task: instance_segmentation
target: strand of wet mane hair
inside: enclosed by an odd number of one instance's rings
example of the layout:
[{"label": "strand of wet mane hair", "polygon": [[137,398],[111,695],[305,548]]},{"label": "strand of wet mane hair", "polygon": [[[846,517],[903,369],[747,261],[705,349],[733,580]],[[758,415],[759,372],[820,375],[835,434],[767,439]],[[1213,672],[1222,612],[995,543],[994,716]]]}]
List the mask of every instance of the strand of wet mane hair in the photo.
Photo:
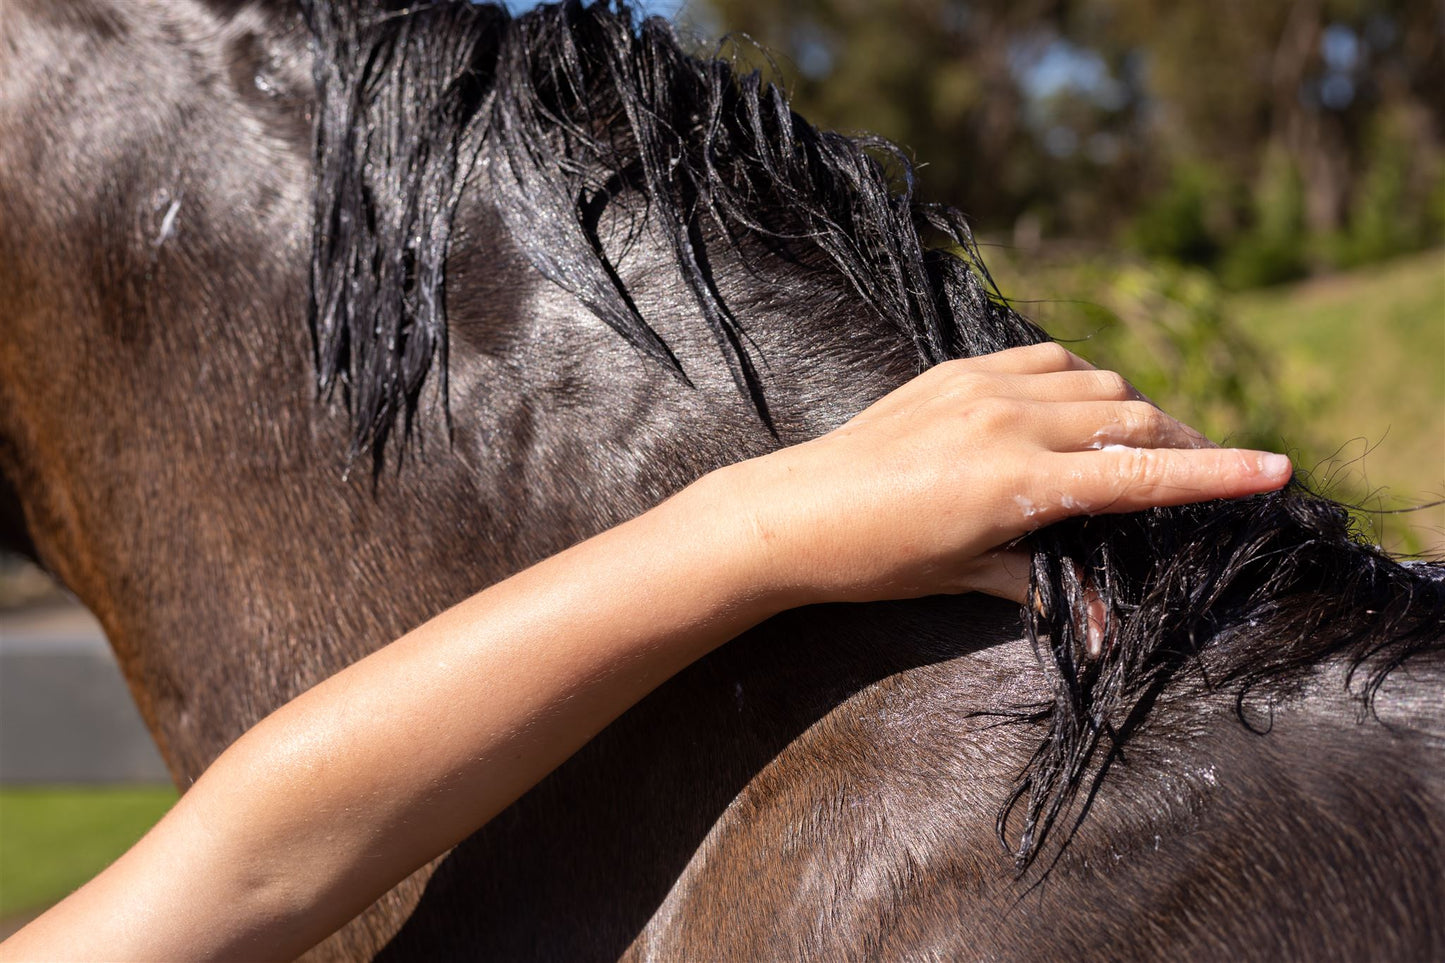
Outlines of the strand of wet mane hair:
[{"label": "strand of wet mane hair", "polygon": [[506,19],[504,11],[467,4],[428,3],[407,7],[350,0],[299,0],[302,15],[314,38],[314,77],[317,93],[310,319],[319,391],[324,397],[341,390],[353,420],[352,456],[372,451],[377,469],[389,434],[399,419],[409,435],[427,376],[435,371],[442,399],[447,395],[447,339],[444,274],[454,217],[477,145],[471,123],[492,95],[484,50]]},{"label": "strand of wet mane hair", "polygon": [[472,155],[485,144],[503,158],[512,177],[495,179],[492,200],[524,255],[545,277],[571,293],[638,351],[688,381],[673,352],[641,315],[597,235],[600,215],[610,198],[627,191],[646,200],[648,220],[666,232],[675,265],[740,389],[771,428],[768,405],[744,329],[717,289],[703,235],[705,217],[727,238],[765,238],[784,254],[815,249],[867,305],[913,340],[922,366],[1046,337],[990,295],[983,277],[923,242],[927,230],[960,252],[976,252],[967,226],[957,211],[916,203],[910,161],[889,142],[816,130],[791,112],[781,91],[753,72],[738,77],[729,62],[686,55],[666,21],[654,17],[637,26],[628,8],[568,2],[512,18],[500,7],[450,1],[407,6],[393,0],[301,0],[316,45],[315,76],[318,100],[311,320],[321,392],[342,391],[352,416],[354,454],[369,450],[379,460],[395,423],[410,431],[423,383],[434,370],[446,400],[444,267],[451,226]]},{"label": "strand of wet mane hair", "polygon": [[[644,204],[736,383],[766,425],[771,418],[746,333],[714,283],[703,230],[708,223],[739,252],[747,238],[798,266],[798,285],[819,265],[845,279],[864,304],[914,343],[920,367],[1046,339],[997,294],[960,213],[917,201],[908,157],[887,142],[817,130],[793,113],[780,89],[722,59],[689,56],[660,19],[638,24],[626,6],[560,4],[512,18],[503,9],[455,1],[407,8],[391,0],[301,0],[316,39],[319,106],[312,317],[321,390],[342,389],[353,412],[354,449],[380,457],[394,422],[408,429],[429,371],[445,378],[444,266],[449,232],[471,157],[485,147],[506,166],[491,196],[519,248],[541,274],[573,295],[636,350],[687,382],[676,356],[641,315],[598,236],[602,211],[624,196]],[[1027,628],[1052,683],[1051,701],[1011,711],[1012,717],[1044,728],[1046,734],[998,814],[998,836],[1023,872],[1037,859],[1052,829],[1091,793],[1156,700],[1190,666],[1208,666],[1213,685],[1277,686],[1339,658],[1361,671],[1366,705],[1390,670],[1421,651],[1438,651],[1445,632],[1445,598],[1432,570],[1406,568],[1359,541],[1341,507],[1294,485],[1284,492],[1236,501],[1072,521],[1035,534]],[[1109,612],[1103,652],[1091,657],[1084,645],[1084,598],[1095,591]]]},{"label": "strand of wet mane hair", "polygon": [[[996,819],[999,838],[1014,854],[1021,873],[1036,860],[1050,831],[1082,793],[1088,799],[1160,695],[1186,670],[1198,670],[1205,688],[1232,690],[1240,723],[1253,727],[1244,709],[1250,692],[1267,688],[1270,700],[1338,660],[1367,713],[1388,674],[1421,652],[1445,653],[1445,565],[1403,565],[1366,541],[1345,508],[1293,481],[1285,490],[1260,496],[1065,522],[1035,535],[1028,633],[1055,682],[1052,703],[1015,710],[1015,717],[1046,726],[1047,733]],[[1094,593],[1107,608],[1102,652],[1092,656],[1086,646],[1086,605]]]},{"label": "strand of wet mane hair", "polygon": [[[496,76],[499,90],[487,134],[508,160],[514,179],[494,185],[502,213],[523,251],[544,275],[575,294],[633,345],[675,367],[677,363],[636,310],[597,237],[597,200],[628,190],[645,200],[648,221],[665,232],[675,264],[737,385],[769,427],[772,421],[744,330],[715,286],[704,236],[705,220],[734,242],[742,235],[771,242],[771,250],[797,259],[801,248],[817,251],[871,308],[914,341],[923,367],[958,353],[949,336],[960,331],[972,338],[967,354],[1002,345],[982,343],[987,325],[956,326],[954,310],[967,304],[980,314],[1008,313],[1001,303],[984,295],[979,277],[925,252],[917,222],[932,217],[963,247],[972,244],[963,221],[950,211],[931,212],[914,202],[910,165],[891,144],[818,131],[791,113],[781,92],[754,72],[738,76],[727,61],[684,54],[668,23],[654,17],[636,28],[626,11],[572,3],[535,11],[515,21],[503,38]],[[886,175],[880,154],[906,175],[902,192]],[[967,298],[935,297],[945,278]]]}]

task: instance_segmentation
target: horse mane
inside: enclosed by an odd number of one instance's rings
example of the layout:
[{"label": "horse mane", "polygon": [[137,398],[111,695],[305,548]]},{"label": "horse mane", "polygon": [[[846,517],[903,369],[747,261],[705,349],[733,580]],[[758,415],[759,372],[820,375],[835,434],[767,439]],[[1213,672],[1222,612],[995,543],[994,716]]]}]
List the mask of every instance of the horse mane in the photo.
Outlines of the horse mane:
[{"label": "horse mane", "polygon": [[[715,285],[703,233],[758,242],[806,271],[819,263],[844,278],[864,304],[913,342],[921,369],[944,360],[1038,342],[1047,336],[1011,309],[992,286],[961,213],[916,199],[910,159],[887,141],[817,130],[791,111],[783,91],[723,59],[688,55],[664,20],[636,21],[625,5],[562,3],[513,18],[501,8],[453,0],[406,6],[399,0],[300,0],[315,41],[316,162],[311,319],[320,391],[343,393],[353,418],[353,451],[379,459],[396,424],[409,436],[423,385],[434,370],[446,398],[445,266],[452,224],[470,170],[483,149],[511,175],[494,178],[495,203],[515,242],[539,273],[574,295],[633,348],[687,382],[688,374],[630,297],[598,234],[603,210],[625,194],[640,197],[669,242],[674,264],[736,383],[769,430],[773,424],[746,334]],[[1365,543],[1342,507],[1294,483],[1281,492],[1246,499],[1073,520],[1033,535],[1032,596],[1023,621],[1053,684],[1051,702],[1004,712],[1044,725],[1048,733],[998,812],[998,834],[1023,871],[1035,859],[1051,829],[1099,781],[1165,689],[1196,668],[1212,687],[1235,686],[1241,719],[1246,692],[1284,687],[1342,660],[1367,707],[1389,671],[1425,649],[1439,654],[1445,629],[1445,586],[1428,566],[1405,566]],[[1084,647],[1084,598],[1097,590],[1108,612],[1105,645],[1095,657]]]},{"label": "horse mane", "polygon": [[728,61],[688,56],[666,21],[656,17],[637,25],[625,5],[562,3],[512,18],[500,7],[453,1],[406,6],[399,0],[302,0],[303,13],[316,39],[317,133],[311,319],[321,391],[342,389],[354,420],[353,448],[379,456],[396,422],[410,429],[423,382],[433,367],[445,379],[445,258],[462,185],[479,151],[489,147],[515,177],[498,179],[495,204],[535,269],[576,297],[636,350],[688,381],[679,361],[634,305],[597,233],[607,202],[631,190],[645,198],[651,220],[666,232],[677,269],[739,387],[770,427],[768,407],[744,332],[714,283],[703,235],[705,218],[730,240],[747,234],[799,259],[816,250],[866,304],[914,342],[922,366],[1046,338],[989,291],[986,277],[924,240],[930,230],[955,251],[976,254],[970,231],[959,212],[915,200],[911,162],[883,139],[820,132],[791,112],[783,93],[755,72],[739,76]]}]

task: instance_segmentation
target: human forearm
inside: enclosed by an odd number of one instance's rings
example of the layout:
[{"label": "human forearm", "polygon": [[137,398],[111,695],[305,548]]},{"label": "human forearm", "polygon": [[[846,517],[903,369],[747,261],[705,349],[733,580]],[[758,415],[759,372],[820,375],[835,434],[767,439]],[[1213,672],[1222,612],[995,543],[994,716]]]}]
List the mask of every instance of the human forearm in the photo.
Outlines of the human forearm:
[{"label": "human forearm", "polygon": [[[336,910],[337,925],[385,888],[388,882],[459,841],[522,794],[626,709],[683,667],[782,607],[762,591],[735,516],[715,511],[707,484],[690,489],[658,509],[572,549],[477,595],[373,656],[276,718],[287,735],[269,739],[268,755],[280,751],[318,801],[348,807],[354,799],[377,799],[364,819],[349,827],[350,847],[323,846],[333,860],[314,888],[329,903],[349,893],[356,905]],[[279,825],[276,837],[284,843],[309,828]],[[365,706],[361,713],[337,718],[330,707],[339,704]],[[292,802],[274,811],[290,821],[298,807]],[[372,893],[358,890],[359,878],[373,881]],[[324,771],[308,768],[318,757],[327,763]],[[300,743],[294,762],[289,747]]]},{"label": "human forearm", "polygon": [[[696,485],[663,506],[478,594],[286,705],[227,750],[147,839],[70,901],[71,916],[41,921],[80,956],[269,957],[296,955],[350,918],[399,879],[470,833],[552,770],[605,725],[673,673],[782,606],[755,579],[749,538],[721,485]],[[163,911],[166,906],[224,907],[195,920]],[[92,924],[97,917],[112,924],[109,932]]]},{"label": "human forearm", "polygon": [[6,945],[0,957],[270,957],[296,954],[345,921],[382,891],[489,819],[629,706],[689,662],[779,609],[813,602],[911,597],[942,592],[983,591],[1026,602],[1028,557],[1009,543],[1041,525],[1080,513],[1115,512],[1272,490],[1289,480],[1288,460],[1255,452],[1218,449],[1142,400],[1117,376],[1095,371],[1055,346],[1041,345],[935,367],[824,437],[716,472],[655,510],[487,590],[321,685],[273,715],[224,754],[159,827],[110,870]]}]

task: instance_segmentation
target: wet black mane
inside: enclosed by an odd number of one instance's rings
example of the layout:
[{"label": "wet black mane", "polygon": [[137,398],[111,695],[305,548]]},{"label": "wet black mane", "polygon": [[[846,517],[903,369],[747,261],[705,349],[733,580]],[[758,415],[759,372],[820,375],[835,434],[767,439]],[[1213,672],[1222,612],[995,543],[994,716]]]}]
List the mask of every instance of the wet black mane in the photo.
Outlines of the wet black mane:
[{"label": "wet black mane", "polygon": [[[627,9],[564,3],[512,18],[499,8],[456,2],[403,5],[352,0],[302,0],[315,40],[318,95],[312,320],[321,388],[342,390],[353,415],[355,448],[380,458],[396,425],[410,430],[426,378],[446,378],[445,266],[452,223],[471,165],[482,150],[505,161],[511,177],[495,178],[495,206],[534,268],[576,297],[635,349],[687,381],[688,372],[632,301],[598,235],[601,212],[618,197],[640,197],[669,242],[676,269],[739,388],[770,428],[769,407],[748,338],[714,282],[704,235],[758,242],[796,266],[798,285],[809,284],[806,264],[823,264],[915,345],[920,366],[1039,341],[1045,336],[994,294],[960,213],[917,201],[909,159],[886,142],[819,131],[791,112],[783,92],[724,60],[689,56],[662,20],[636,24]],[[1296,486],[1275,495],[1057,525],[1032,539],[1038,611],[1026,616],[1027,627],[1054,679],[1053,703],[1021,714],[1045,722],[1049,732],[999,817],[1000,833],[1024,866],[1037,854],[1050,828],[1103,770],[1166,687],[1189,672],[1240,692],[1284,686],[1335,660],[1356,668],[1366,702],[1389,670],[1425,649],[1439,656],[1445,628],[1445,589],[1424,570],[1400,565],[1361,541],[1343,509]],[[1100,658],[1085,656],[1078,615],[1085,583],[1099,588],[1110,613],[1108,638]]]},{"label": "wet black mane", "polygon": [[632,346],[687,379],[676,357],[634,305],[596,233],[603,208],[616,196],[636,191],[667,234],[678,271],[730,369],[765,424],[770,416],[745,335],[714,283],[702,231],[710,224],[729,239],[750,234],[790,257],[819,252],[862,300],[916,344],[920,366],[1042,340],[1045,336],[990,294],[984,278],[938,246],[972,254],[972,236],[958,211],[915,201],[911,162],[888,142],[816,130],[789,110],[783,93],[754,72],[739,76],[728,61],[689,56],[661,18],[635,24],[629,10],[570,2],[512,18],[501,8],[452,2],[420,4],[304,1],[303,8],[317,40],[318,134],[312,313],[322,390],[342,386],[354,415],[356,449],[380,452],[398,418],[408,425],[432,362],[445,379],[446,328],[443,277],[453,214],[471,163],[483,146],[503,158],[515,180],[500,179],[496,205],[528,259],[549,279],[569,291]]}]

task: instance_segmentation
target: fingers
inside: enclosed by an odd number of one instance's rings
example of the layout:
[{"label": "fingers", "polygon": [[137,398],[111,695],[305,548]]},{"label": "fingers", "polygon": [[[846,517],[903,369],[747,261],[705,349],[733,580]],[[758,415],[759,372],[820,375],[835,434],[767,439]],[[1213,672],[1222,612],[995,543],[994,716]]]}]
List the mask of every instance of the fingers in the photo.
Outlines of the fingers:
[{"label": "fingers", "polygon": [[[1098,439],[1100,444],[1124,444],[1136,434],[1127,427],[1143,419],[1147,423],[1162,422],[1162,413],[1157,419],[1144,408],[1159,412],[1153,403],[1117,372],[1097,369],[1056,345],[1046,344],[948,363],[934,368],[898,394],[895,411],[912,414],[936,405],[962,405],[988,398],[1006,401],[1071,403],[1092,402],[1133,402],[1145,407],[1121,410],[1115,420],[1127,428],[1117,439],[1107,432]],[[1190,438],[1185,447],[1208,447],[1213,445],[1198,432],[1170,419],[1171,424],[1181,427]]]},{"label": "fingers", "polygon": [[1132,447],[1052,455],[1039,461],[1047,480],[1039,479],[1043,486],[1031,503],[1031,518],[1044,523],[1079,514],[1123,513],[1217,499],[1240,497],[1279,489],[1287,483],[1293,472],[1287,456],[1240,449],[1179,449]]},{"label": "fingers", "polygon": [[876,402],[860,416],[864,421],[901,415],[907,417],[942,406],[955,407],[986,399],[1051,402],[1104,401],[1148,401],[1118,373],[1098,370],[1057,345],[1049,343],[942,363]]},{"label": "fingers", "polygon": [[1037,447],[1060,453],[1108,449],[1115,446],[1194,449],[1215,447],[1205,436],[1145,401],[1092,400],[1086,396],[1060,397],[1059,393],[1036,384],[1050,375],[1021,380],[1018,392],[984,391],[973,397],[936,395],[910,408],[896,409],[903,416],[933,415],[962,436],[973,435],[990,445],[1007,444]]},{"label": "fingers", "polygon": [[1057,451],[1107,450],[1111,447],[1196,449],[1216,447],[1206,437],[1146,401],[1101,401],[1097,402],[1075,402],[1035,405],[1028,415],[1039,442]]},{"label": "fingers", "polygon": [[1087,656],[1096,660],[1102,653],[1104,641],[1108,631],[1108,611],[1097,589],[1091,585],[1086,585],[1084,591],[1083,610],[1085,625],[1085,643]]},{"label": "fingers", "polygon": [[[1028,552],[1018,549],[1007,549],[991,553],[980,560],[981,568],[973,581],[974,590],[1026,606],[1030,604],[1028,595],[1031,558]],[[1103,645],[1108,629],[1108,612],[1098,591],[1093,586],[1085,586],[1082,613],[1085,629],[1086,654],[1091,658],[1098,658],[1102,653]]]},{"label": "fingers", "polygon": [[976,573],[969,578],[969,589],[1014,602],[1020,605],[1027,605],[1031,557],[1028,552],[1020,549],[1002,549],[989,553],[976,561]]},{"label": "fingers", "polygon": [[1087,372],[1096,370],[1092,365],[1053,342],[1047,342],[984,355],[947,361],[930,368],[893,394],[932,391],[954,392],[960,384],[969,385],[972,379],[994,376],[1012,376],[1039,375],[1074,371]]},{"label": "fingers", "polygon": [[1006,374],[1036,374],[1065,371],[1089,371],[1096,370],[1093,365],[1054,342],[1044,342],[1039,344],[1011,349],[948,363],[937,367],[967,366],[973,370]]},{"label": "fingers", "polygon": [[1238,449],[1174,450],[1123,449],[1098,453],[1115,459],[1111,473],[1113,483],[1119,487],[1118,508],[1110,511],[1131,511],[1125,505],[1132,503],[1165,506],[1205,500],[1202,496],[1230,498],[1274,490],[1284,486],[1293,474],[1288,457],[1281,454]]},{"label": "fingers", "polygon": [[1006,390],[1017,397],[1041,401],[1146,401],[1143,395],[1122,376],[1112,371],[1089,368],[1029,374],[1014,374],[1000,375]]},{"label": "fingers", "polygon": [[1043,402],[1123,401],[1148,402],[1126,379],[1114,372],[1089,368],[1035,373],[966,371],[961,369],[950,379],[935,386],[933,397],[941,399],[962,399],[986,396]]}]

